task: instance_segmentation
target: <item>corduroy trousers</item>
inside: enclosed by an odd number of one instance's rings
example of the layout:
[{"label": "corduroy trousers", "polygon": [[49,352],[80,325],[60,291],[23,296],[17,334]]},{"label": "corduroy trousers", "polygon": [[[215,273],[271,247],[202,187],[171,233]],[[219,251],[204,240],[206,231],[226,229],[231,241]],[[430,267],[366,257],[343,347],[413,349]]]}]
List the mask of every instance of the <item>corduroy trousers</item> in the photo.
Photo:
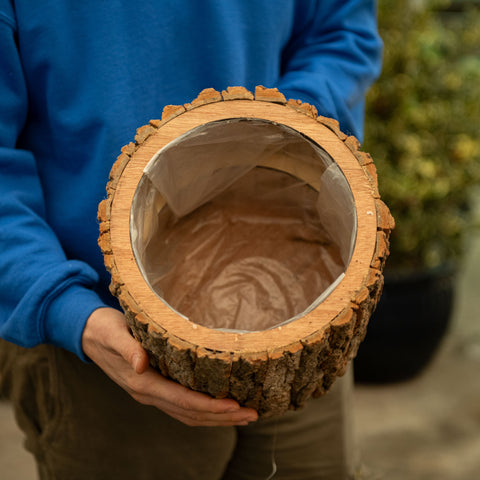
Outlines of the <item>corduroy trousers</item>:
[{"label": "corduroy trousers", "polygon": [[304,409],[287,413],[277,418],[260,420],[245,427],[188,427],[152,407],[139,404],[104,374],[96,365],[84,363],[71,353],[55,347],[44,345],[31,349],[24,349],[0,340],[0,383],[13,404],[17,421],[25,436],[25,448],[35,456],[41,480],[233,480],[321,480],[352,480],[355,460],[352,426],[352,397],[353,383],[351,371],[336,381],[329,393],[322,398],[310,400]]}]

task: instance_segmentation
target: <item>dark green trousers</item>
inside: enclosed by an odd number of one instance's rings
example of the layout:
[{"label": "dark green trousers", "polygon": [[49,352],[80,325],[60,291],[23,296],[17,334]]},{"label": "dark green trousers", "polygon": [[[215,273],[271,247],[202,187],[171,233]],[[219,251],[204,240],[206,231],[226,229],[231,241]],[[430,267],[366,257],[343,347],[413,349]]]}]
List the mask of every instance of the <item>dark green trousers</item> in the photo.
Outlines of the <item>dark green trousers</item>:
[{"label": "dark green trousers", "polygon": [[288,413],[276,419],[261,420],[246,427],[209,428],[187,427],[152,407],[139,404],[113,382],[94,364],[85,364],[74,355],[61,349],[45,345],[26,350],[0,340],[0,382],[13,404],[18,424],[25,434],[25,447],[35,456],[41,480],[134,480],[266,480],[351,479],[354,459],[352,444],[352,373],[338,379],[327,396],[309,402],[303,410]]}]

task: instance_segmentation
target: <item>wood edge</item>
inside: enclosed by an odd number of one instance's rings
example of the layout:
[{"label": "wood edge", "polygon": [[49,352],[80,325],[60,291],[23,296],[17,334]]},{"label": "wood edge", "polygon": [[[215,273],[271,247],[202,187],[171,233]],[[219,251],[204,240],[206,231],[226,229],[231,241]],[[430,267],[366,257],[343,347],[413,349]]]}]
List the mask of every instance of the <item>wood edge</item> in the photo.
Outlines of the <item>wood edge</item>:
[{"label": "wood edge", "polygon": [[119,297],[119,301],[121,306],[123,310],[128,312],[135,317],[141,310],[138,304],[126,289],[122,288]]},{"label": "wood edge", "polygon": [[163,108],[163,109],[161,117],[161,121],[157,123],[158,127],[156,128],[160,128],[161,125],[180,115],[186,111],[185,107],[182,105],[168,105]]},{"label": "wood edge", "polygon": [[361,145],[359,141],[355,136],[351,135],[349,136],[345,136],[347,137],[343,139],[345,145],[349,148],[352,153],[356,154],[360,149]]},{"label": "wood edge", "polygon": [[107,196],[113,195],[114,192],[125,167],[128,163],[136,148],[135,143],[131,142],[123,147],[122,146],[121,152],[112,166],[109,173],[109,180],[106,187]]},{"label": "wood edge", "polygon": [[340,128],[339,123],[338,121],[332,118],[326,117],[320,115],[317,117],[317,121],[326,127],[334,133],[343,141],[347,138],[347,135],[342,132]]},{"label": "wood edge", "polygon": [[184,104],[185,110],[189,110],[206,104],[219,102],[223,100],[221,93],[216,90],[212,88],[207,88],[202,90],[198,96],[193,100],[189,103]]},{"label": "wood edge", "polygon": [[272,102],[273,103],[284,104],[288,103],[285,97],[277,88],[267,88],[261,85],[257,85],[255,89],[254,97],[256,101]]},{"label": "wood edge", "polygon": [[222,97],[224,101],[239,100],[254,100],[254,94],[248,90],[244,87],[240,86],[231,86],[222,91]]},{"label": "wood edge", "polygon": [[376,238],[375,253],[373,257],[371,262],[370,267],[383,271],[386,261],[390,252],[389,247],[389,232],[380,230],[377,233]]},{"label": "wood edge", "polygon": [[374,163],[373,159],[369,153],[359,150],[357,150],[353,152],[362,167],[368,165],[372,163]]},{"label": "wood edge", "polygon": [[375,198],[375,203],[377,219],[377,228],[386,232],[390,233],[395,227],[395,221],[389,209],[385,203],[379,198]]},{"label": "wood edge", "polygon": [[[124,285],[124,283],[114,261],[114,267],[111,272],[111,279],[109,287],[110,293],[114,296],[118,298],[118,297],[121,293],[122,288]],[[135,313],[137,312],[133,312],[131,313]]]},{"label": "wood edge", "polygon": [[317,110],[315,106],[305,102],[300,101],[302,100],[289,99],[287,103],[287,106],[307,115],[314,119],[317,119],[318,115],[318,114]]},{"label": "wood edge", "polygon": [[362,166],[366,176],[369,181],[372,188],[372,193],[375,199],[379,199],[380,197],[379,189],[378,184],[378,177],[376,168],[373,162]]},{"label": "wood edge", "polygon": [[142,126],[137,129],[135,137],[134,136],[135,144],[138,146],[142,144],[147,138],[158,130],[158,127],[155,127],[154,124],[148,123],[150,124],[144,125]]}]

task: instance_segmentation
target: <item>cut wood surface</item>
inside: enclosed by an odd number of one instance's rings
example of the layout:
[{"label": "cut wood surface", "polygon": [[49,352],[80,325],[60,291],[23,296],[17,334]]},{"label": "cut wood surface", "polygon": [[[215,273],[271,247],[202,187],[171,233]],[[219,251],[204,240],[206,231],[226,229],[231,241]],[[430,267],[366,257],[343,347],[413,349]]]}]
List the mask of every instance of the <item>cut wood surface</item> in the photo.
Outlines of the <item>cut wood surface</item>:
[{"label": "cut wood surface", "polygon": [[[343,375],[348,364],[354,357],[365,334],[368,321],[379,299],[383,284],[382,272],[388,253],[388,241],[394,222],[387,207],[380,199],[374,163],[369,155],[359,150],[359,143],[355,138],[341,133],[338,122],[317,115],[315,107],[295,100],[287,100],[278,90],[256,87],[254,94],[241,87],[230,87],[223,92],[207,89],[186,105],[165,107],[162,118],[138,129],[134,142],[125,146],[112,168],[107,188],[107,197],[99,206],[100,235],[99,244],[104,255],[106,267],[112,275],[111,292],[118,297],[134,335],[149,353],[152,365],[164,375],[192,389],[207,393],[218,398],[231,397],[244,405],[257,409],[262,416],[281,414],[287,410],[300,408],[308,398],[325,394],[338,376]],[[174,311],[148,286],[136,262],[130,239],[130,215],[133,199],[146,165],[166,145],[195,128],[207,123],[232,118],[260,119],[290,127],[319,145],[332,157],[344,174],[351,190],[355,204],[357,223],[355,246],[343,279],[319,305],[307,314],[286,324],[267,330],[242,333],[208,328],[194,323]],[[315,172],[294,168],[295,174],[315,188]],[[290,167],[288,162],[272,157],[264,165],[288,172]]]}]

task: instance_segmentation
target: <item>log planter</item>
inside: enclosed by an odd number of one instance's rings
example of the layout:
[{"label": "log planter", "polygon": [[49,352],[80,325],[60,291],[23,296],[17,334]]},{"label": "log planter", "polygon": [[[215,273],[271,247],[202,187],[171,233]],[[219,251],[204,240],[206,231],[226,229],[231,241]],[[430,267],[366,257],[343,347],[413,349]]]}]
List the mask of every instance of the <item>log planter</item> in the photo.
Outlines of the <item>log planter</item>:
[{"label": "log planter", "polygon": [[[357,139],[340,132],[337,121],[319,116],[313,106],[293,100],[287,101],[278,90],[259,87],[252,93],[241,87],[231,87],[224,91],[205,90],[189,104],[165,107],[161,118],[138,129],[134,141],[124,147],[112,168],[107,188],[107,197],[99,206],[100,235],[99,244],[112,279],[110,290],[119,300],[133,334],[149,353],[152,366],[168,377],[191,389],[207,393],[216,398],[233,398],[242,405],[254,408],[264,417],[299,408],[310,398],[325,394],[338,376],[343,375],[364,337],[368,321],[379,299],[383,284],[383,267],[388,254],[388,239],[395,222],[379,196],[374,164],[370,156],[360,151]],[[158,220],[171,202],[173,211],[187,219],[201,208],[224,207],[223,192],[229,190],[225,178],[246,178],[245,169],[250,173],[283,175],[281,182],[299,181],[314,194],[316,210],[328,226],[331,244],[337,245],[343,265],[326,288],[316,294],[316,300],[267,326],[243,328],[237,325],[213,326],[205,322],[202,313],[192,316],[163,295],[164,289],[154,287],[156,265],[144,244],[157,245],[152,239],[152,224],[160,231],[165,222]],[[173,250],[179,263],[190,256],[189,250]],[[293,251],[301,252],[312,243],[304,238]],[[185,296],[187,306],[204,294]],[[194,252],[195,234],[191,228],[184,227],[191,237]],[[260,316],[272,312],[269,303]],[[247,317],[254,322],[258,315],[249,313]],[[169,249],[164,260],[167,264],[171,258]],[[166,251],[159,242],[159,256]],[[243,229],[231,233],[234,240]],[[274,251],[278,249],[267,244],[266,250]],[[212,188],[210,178],[218,179]],[[254,239],[249,246],[258,248]],[[188,276],[188,267],[180,276]],[[297,287],[288,283],[286,290]]]}]

